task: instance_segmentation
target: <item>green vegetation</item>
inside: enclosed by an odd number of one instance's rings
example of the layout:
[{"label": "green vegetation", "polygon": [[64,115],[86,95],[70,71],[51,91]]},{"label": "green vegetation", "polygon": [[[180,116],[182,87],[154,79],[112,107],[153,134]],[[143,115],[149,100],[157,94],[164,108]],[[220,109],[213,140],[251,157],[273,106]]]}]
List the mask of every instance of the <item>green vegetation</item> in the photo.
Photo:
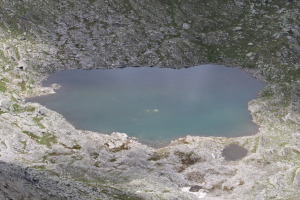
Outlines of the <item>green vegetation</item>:
[{"label": "green vegetation", "polygon": [[[14,104],[13,105],[13,112],[16,113],[28,112],[32,112],[37,108],[30,106],[24,108],[20,108],[22,107],[18,104],[16,103]],[[39,124],[41,119],[39,118],[34,118],[33,121],[39,125],[41,127],[42,124]],[[17,101],[15,98],[14,101]]]},{"label": "green vegetation", "polygon": [[[27,145],[27,141],[20,142],[23,144],[23,149],[24,150],[26,149]],[[23,152],[24,154],[25,152],[24,151]]]},{"label": "green vegetation", "polygon": [[27,87],[26,89],[26,82],[25,81],[21,81],[23,82],[19,83],[20,86],[22,91],[26,91]]},{"label": "green vegetation", "polygon": [[22,112],[22,110],[19,104],[13,104],[13,112],[18,113]]},{"label": "green vegetation", "polygon": [[7,91],[6,83],[2,80],[0,82],[0,92],[4,92],[3,93]]},{"label": "green vegetation", "polygon": [[36,139],[40,139],[40,137],[29,131],[24,131],[22,132],[29,136],[33,139],[36,140]]},{"label": "green vegetation", "polygon": [[18,48],[15,48],[15,51],[17,60],[20,60],[21,57],[19,52]]},{"label": "green vegetation", "polygon": [[[125,143],[120,146],[112,149],[110,150],[113,152],[117,152],[125,150],[129,150],[128,144]],[[104,145],[109,146],[107,143]]]},{"label": "green vegetation", "polygon": [[161,192],[166,193],[168,193],[172,191],[165,189]]},{"label": "green vegetation", "polygon": [[256,137],[255,140],[255,145],[253,151],[253,153],[256,153],[259,145],[259,141],[260,137]]},{"label": "green vegetation", "polygon": [[75,162],[79,160],[82,160],[83,158],[83,156],[79,155],[74,155],[70,157],[73,159],[72,161],[67,164],[70,165],[71,165]]},{"label": "green vegetation", "polygon": [[293,171],[291,181],[291,183],[293,183],[296,175],[296,173],[299,168],[300,167],[296,167]]},{"label": "green vegetation", "polygon": [[43,117],[34,117],[33,120],[41,129],[44,129],[45,127],[41,122],[43,119]]},{"label": "green vegetation", "polygon": [[34,112],[36,108],[32,106],[29,106],[24,109],[24,110],[28,112]]},{"label": "green vegetation", "polygon": [[[287,114],[295,114],[291,108],[293,104],[292,92],[295,82],[300,79],[299,54],[296,50],[297,44],[293,44],[287,39],[290,35],[299,43],[299,35],[293,30],[284,30],[285,23],[288,27],[297,27],[299,20],[297,16],[299,9],[295,0],[290,2],[277,0],[269,1],[269,5],[264,5],[261,0],[247,1],[231,1],[227,0],[213,1],[202,1],[160,0],[155,2],[137,1],[128,0],[122,1],[111,0],[102,2],[101,9],[97,10],[97,5],[102,1],[92,0],[78,4],[74,1],[38,1],[14,0],[2,2],[0,14],[2,18],[0,24],[1,34],[0,41],[4,48],[0,52],[0,68],[8,79],[0,78],[0,92],[9,95],[17,94],[22,97],[35,89],[35,82],[27,80],[35,74],[26,77],[27,70],[18,70],[16,61],[22,58],[31,59],[29,49],[37,56],[28,72],[32,68],[38,72],[48,73],[56,69],[56,61],[50,62],[44,57],[51,58],[53,43],[59,53],[53,57],[61,67],[66,63],[66,69],[70,61],[79,65],[79,58],[74,58],[76,53],[69,47],[73,45],[81,50],[86,48],[85,37],[93,37],[95,46],[99,47],[99,40],[107,41],[104,51],[116,53],[115,49],[110,47],[117,46],[121,49],[118,57],[114,55],[100,55],[109,62],[117,60],[121,60],[140,65],[157,64],[179,67],[205,63],[217,63],[255,69],[269,82],[269,86],[261,92],[258,102],[263,108],[254,114],[255,120],[260,122],[263,128],[269,131],[273,136],[267,135],[250,137],[249,146],[253,148],[252,153],[263,153],[265,148],[269,150],[274,149],[284,153],[283,160],[293,166],[289,172],[287,182],[293,183],[299,163],[300,153],[289,145],[291,138],[295,136],[298,128],[296,123],[292,119],[288,119]],[[139,200],[140,198],[104,185],[105,181],[99,180],[91,181],[84,178],[78,180],[97,189],[113,198],[123,200]],[[53,133],[38,134],[28,131],[22,131],[37,143],[50,148],[59,141]],[[181,163],[180,172],[203,159],[194,152],[185,153],[179,151],[174,153]],[[171,155],[168,149],[160,149],[153,153],[149,159],[159,165]],[[34,112],[36,108],[32,106],[25,107],[18,99],[11,97],[13,101],[12,109],[15,114],[26,112]],[[62,16],[66,16],[64,25],[71,33],[64,44],[59,44],[67,35],[53,31],[60,28],[57,19],[64,20]],[[99,18],[93,19],[87,15],[83,17],[77,14],[87,11],[85,6],[95,9],[95,13],[100,14]],[[262,165],[268,165],[279,157],[275,151],[264,157]],[[53,152],[43,158],[55,164],[56,156],[69,155],[73,154]],[[270,197],[270,190],[275,190],[269,179],[265,179],[266,198]],[[83,148],[78,144],[68,147],[62,144],[67,152],[74,152]],[[33,121],[39,128],[44,129],[43,117],[34,117]],[[23,80],[15,91],[15,85],[10,86],[10,81],[20,76]],[[103,19],[100,12],[102,8],[109,10],[110,20]],[[126,143],[119,147],[111,150],[116,152],[130,149]],[[148,50],[155,52],[154,58],[147,59],[144,53]],[[83,20],[89,33],[85,33],[78,28]],[[40,165],[32,167],[46,172],[46,165]],[[99,160],[99,153],[91,151],[91,157]],[[83,41],[72,39],[72,34],[83,37]],[[190,27],[184,31],[182,23],[188,23]],[[76,155],[71,158],[75,161],[84,158]],[[260,190],[264,185],[259,182],[255,190]],[[242,27],[243,31],[233,31],[233,27]],[[283,177],[282,180],[282,190],[287,189]],[[67,9],[74,9],[74,14],[68,15]],[[19,54],[28,48],[28,56]],[[27,142],[22,140],[23,149],[27,149]],[[106,37],[108,33],[117,36],[110,41],[110,36]],[[131,43],[136,46],[137,51],[131,51]],[[100,161],[96,161],[93,166],[101,167]],[[26,41],[21,41],[24,36],[23,32],[27,32]],[[21,126],[21,122],[10,122],[16,126]],[[162,188],[164,194],[172,191]],[[260,158],[251,158],[256,162],[260,162]],[[129,49],[129,53],[123,50],[123,46]],[[122,38],[122,33],[126,33],[126,39]],[[109,162],[116,162],[117,158],[113,158]],[[288,199],[297,199],[292,197],[284,196]],[[42,44],[49,48],[43,49]],[[6,112],[0,110],[0,115]],[[6,146],[5,142],[1,141],[2,145]],[[254,8],[249,8],[252,3]],[[76,23],[71,23],[74,18]],[[98,34],[97,29],[102,30]],[[28,87],[33,84],[33,88]],[[88,51],[82,53],[88,54]]]},{"label": "green vegetation", "polygon": [[266,88],[261,92],[260,97],[269,99],[270,98],[275,95],[274,94],[269,88],[268,88]]},{"label": "green vegetation", "polygon": [[87,179],[84,177],[74,179],[77,181],[82,182],[90,186],[91,187],[96,188],[101,190],[101,193],[111,196],[113,195],[114,199],[123,200],[142,200],[142,198],[140,198],[133,194],[127,193],[129,192],[124,192],[108,185],[106,181],[102,180],[91,180]]},{"label": "green vegetation", "polygon": [[46,171],[46,169],[45,165],[39,165],[37,166],[33,166],[32,168],[42,171]]},{"label": "green vegetation", "polygon": [[96,161],[94,164],[94,166],[99,168],[101,163],[100,161]]},{"label": "green vegetation", "polygon": [[7,58],[2,50],[0,50],[0,62],[1,60],[3,64],[3,68],[4,70],[4,65],[6,65],[10,63],[10,62],[9,58]]},{"label": "green vegetation", "polygon": [[1,144],[5,146],[6,149],[7,147],[7,146],[5,142],[1,141]]},{"label": "green vegetation", "polygon": [[55,135],[51,133],[47,133],[43,134],[43,136],[42,137],[38,136],[33,133],[29,131],[24,131],[22,132],[29,136],[39,144],[47,146],[49,148],[51,148],[53,143],[54,144],[57,143],[57,139]]},{"label": "green vegetation", "polygon": [[82,147],[79,145],[77,144],[71,147],[67,147],[65,148],[71,149],[80,150]]},{"label": "green vegetation", "polygon": [[204,161],[204,159],[200,157],[199,157],[193,152],[186,153],[179,151],[175,152],[174,155],[176,155],[180,160],[182,164],[182,165],[178,171],[179,172],[180,172],[184,171],[188,166],[189,168],[189,166],[201,161]]},{"label": "green vegetation", "polygon": [[51,148],[52,144],[57,143],[57,140],[55,135],[51,133],[47,133],[43,135],[43,137],[38,140],[39,142],[37,143],[44,145],[45,145],[49,148]]},{"label": "green vegetation", "polygon": [[161,149],[155,152],[154,153],[148,160],[152,161],[156,161],[167,158],[169,157],[170,153],[167,149]]},{"label": "green vegetation", "polygon": [[175,15],[177,11],[176,5],[178,5],[178,1],[177,0],[173,1],[175,0],[167,0],[168,6],[169,4],[169,8],[168,10],[171,16],[171,20],[172,18],[170,26],[176,28],[178,28],[178,26],[176,22]]},{"label": "green vegetation", "polygon": [[91,153],[93,154],[90,154],[91,157],[95,159],[97,159],[99,157],[99,153],[95,152]]}]

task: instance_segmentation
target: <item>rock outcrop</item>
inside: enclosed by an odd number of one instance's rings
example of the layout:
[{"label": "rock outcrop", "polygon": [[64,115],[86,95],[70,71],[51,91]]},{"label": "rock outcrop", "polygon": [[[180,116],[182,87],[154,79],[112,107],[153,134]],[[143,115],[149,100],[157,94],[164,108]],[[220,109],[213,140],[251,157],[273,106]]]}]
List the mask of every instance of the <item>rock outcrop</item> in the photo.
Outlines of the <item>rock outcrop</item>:
[{"label": "rock outcrop", "polygon": [[[45,1],[41,0],[0,0],[0,161],[1,182],[0,187],[0,198],[7,199],[206,199],[299,199],[299,164],[300,140],[299,115],[300,54],[299,2],[275,0],[269,1],[216,0],[212,1],[150,0],[88,0]],[[41,83],[50,73],[67,69],[116,68],[130,66],[154,66],[178,68],[204,64],[216,63],[243,68],[257,78],[267,83],[267,87],[259,93],[259,97],[248,104],[254,121],[260,126],[260,132],[253,136],[234,138],[196,137],[187,136],[174,141],[162,148],[154,148],[141,143],[136,139],[121,133],[113,133],[109,135],[76,129],[59,114],[35,103],[29,103],[24,100],[28,97],[53,93],[59,86],[42,87]],[[232,160],[225,159],[223,155],[224,149],[231,144],[236,144],[247,150],[245,157]]]}]

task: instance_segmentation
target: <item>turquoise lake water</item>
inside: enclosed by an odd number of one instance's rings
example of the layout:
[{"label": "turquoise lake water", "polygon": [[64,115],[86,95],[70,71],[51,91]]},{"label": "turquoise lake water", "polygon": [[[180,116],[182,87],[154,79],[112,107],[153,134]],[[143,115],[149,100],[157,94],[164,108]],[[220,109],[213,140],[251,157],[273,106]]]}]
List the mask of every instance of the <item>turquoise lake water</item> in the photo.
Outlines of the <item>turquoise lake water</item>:
[{"label": "turquoise lake water", "polygon": [[55,82],[62,86],[56,94],[30,99],[60,113],[77,128],[86,130],[97,131],[102,133],[123,132],[145,141],[166,141],[187,135],[202,136],[222,136],[231,137],[255,134],[259,129],[252,121],[251,115],[247,109],[247,103],[256,97],[259,90],[263,89],[265,85],[242,70],[215,65],[205,65],[181,69],[176,69],[152,67],[132,67],[120,69],[90,70],[69,70],[56,73],[50,76],[43,84],[46,86]]}]

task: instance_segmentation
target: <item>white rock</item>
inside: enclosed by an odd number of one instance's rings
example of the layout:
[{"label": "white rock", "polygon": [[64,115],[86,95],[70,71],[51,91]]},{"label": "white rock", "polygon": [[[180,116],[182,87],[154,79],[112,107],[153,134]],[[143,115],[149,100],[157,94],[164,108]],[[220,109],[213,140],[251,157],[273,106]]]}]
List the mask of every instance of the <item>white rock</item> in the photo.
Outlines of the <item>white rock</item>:
[{"label": "white rock", "polygon": [[115,137],[117,137],[123,139],[127,139],[128,137],[126,133],[115,132],[114,131],[111,135]]},{"label": "white rock", "polygon": [[200,192],[191,192],[189,191],[190,187],[184,187],[180,189],[182,190],[180,191],[186,192],[192,194],[196,196],[200,199],[204,198],[207,194],[207,193],[199,191]]},{"label": "white rock", "polygon": [[21,100],[20,96],[19,96],[15,93],[12,94],[12,95],[15,99],[20,100]]},{"label": "white rock", "polygon": [[190,25],[186,23],[183,23],[183,26],[182,26],[184,30],[190,29]]},{"label": "white rock", "polygon": [[245,55],[248,57],[250,57],[254,54],[251,52]]},{"label": "white rock", "polygon": [[19,84],[23,82],[23,80],[21,79],[14,79],[12,82],[15,84]]},{"label": "white rock", "polygon": [[61,88],[61,85],[57,84],[51,84],[51,89],[52,87],[55,91],[56,90]]},{"label": "white rock", "polygon": [[47,116],[49,113],[48,109],[47,109],[43,107],[42,107],[39,109],[39,113],[42,115]]},{"label": "white rock", "polygon": [[235,27],[234,26],[233,31],[242,31],[243,30],[242,27]]}]

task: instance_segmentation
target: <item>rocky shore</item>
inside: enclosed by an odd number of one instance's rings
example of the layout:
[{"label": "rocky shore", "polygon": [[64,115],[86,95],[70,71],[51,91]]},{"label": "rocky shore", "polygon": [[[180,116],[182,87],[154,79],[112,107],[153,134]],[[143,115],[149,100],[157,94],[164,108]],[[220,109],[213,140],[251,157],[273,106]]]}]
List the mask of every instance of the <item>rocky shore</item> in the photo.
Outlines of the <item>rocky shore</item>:
[{"label": "rocky shore", "polygon": [[[296,1],[258,1],[222,0],[216,1],[146,0],[128,0],[124,1],[110,0],[45,1],[41,0],[29,1],[1,0],[0,9],[0,169],[1,176],[0,199],[193,199],[296,199],[300,198],[300,63],[300,28],[298,24],[300,17],[300,3]],[[171,142],[168,146],[161,148],[150,147],[122,133],[113,133],[109,135],[76,129],[59,114],[35,103],[29,103],[25,101],[27,97],[52,93],[59,86],[42,87],[41,81],[53,72],[68,69],[116,68],[130,66],[188,67],[208,63],[215,63],[242,68],[268,84],[255,100],[248,103],[254,122],[261,126],[258,134],[251,136],[234,138],[198,137],[187,136]],[[226,155],[230,150],[230,144],[238,144],[248,155],[238,159],[227,159]]]}]

